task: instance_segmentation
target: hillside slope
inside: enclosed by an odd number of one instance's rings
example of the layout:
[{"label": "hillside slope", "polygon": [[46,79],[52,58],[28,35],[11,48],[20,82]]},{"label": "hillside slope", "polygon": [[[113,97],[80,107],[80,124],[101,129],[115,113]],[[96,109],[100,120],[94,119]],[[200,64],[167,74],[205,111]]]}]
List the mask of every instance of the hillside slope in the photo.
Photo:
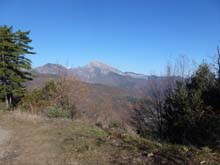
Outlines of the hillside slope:
[{"label": "hillside slope", "polygon": [[[0,129],[7,133],[7,139],[0,143],[0,164],[5,165],[22,165],[26,164],[35,165],[114,165],[123,165],[127,164],[138,165],[179,165],[188,164],[199,165],[203,164],[218,165],[220,161],[220,155],[207,149],[202,149],[200,150],[192,147],[178,146],[166,144],[162,144],[148,139],[143,139],[136,136],[132,136],[128,134],[121,134],[120,132],[110,131],[106,131],[98,127],[89,125],[85,123],[75,121],[60,119],[49,119],[38,116],[17,112],[0,112]],[[4,135],[0,133],[0,139]]]},{"label": "hillside slope", "polygon": [[[81,93],[81,89],[76,87],[67,92],[72,92],[73,100],[77,109],[76,119],[84,120],[94,124],[100,124],[104,127],[111,127],[112,125],[116,125],[127,130],[131,131],[135,131],[134,123],[133,118],[135,114],[134,106],[132,102],[131,103],[131,98],[136,99],[140,98],[140,96],[125,89],[121,88],[108,86],[100,84],[93,84],[81,82],[77,80],[84,87],[86,92],[83,98],[79,98],[79,95],[76,93]],[[37,74],[33,80],[27,83],[29,91],[31,91],[34,89],[43,87],[46,82],[52,80],[57,80],[61,78],[55,75],[45,74]]]}]

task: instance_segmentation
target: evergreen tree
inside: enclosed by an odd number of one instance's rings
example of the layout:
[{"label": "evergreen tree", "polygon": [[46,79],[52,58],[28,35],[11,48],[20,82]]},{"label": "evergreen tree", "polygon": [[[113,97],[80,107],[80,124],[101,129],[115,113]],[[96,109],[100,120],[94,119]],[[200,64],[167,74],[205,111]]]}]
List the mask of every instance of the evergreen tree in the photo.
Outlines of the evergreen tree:
[{"label": "evergreen tree", "polygon": [[190,123],[190,114],[191,112],[188,99],[188,92],[186,88],[184,83],[180,82],[177,82],[176,88],[173,94],[167,98],[166,98],[164,106],[164,113],[163,117],[164,121],[164,134],[165,138],[168,138],[171,142],[184,143],[182,142],[187,140],[186,136],[187,136],[189,132],[188,130],[191,124]]},{"label": "evergreen tree", "polygon": [[187,82],[183,83],[178,82],[175,90],[171,96],[167,97],[165,102],[163,119],[164,121],[164,137],[172,142],[186,144],[192,144],[200,146],[209,145],[209,146],[216,145],[220,139],[220,111],[219,107],[220,91],[218,87],[218,81],[215,77],[215,74],[212,72],[207,64],[202,64],[191,78]]},{"label": "evergreen tree", "polygon": [[5,103],[8,108],[13,105],[24,95],[25,89],[24,82],[27,80],[31,80],[31,74],[29,71],[31,68],[31,60],[30,60],[25,56],[28,54],[35,54],[30,50],[34,49],[28,45],[31,41],[31,39],[27,36],[29,35],[29,31],[25,32],[20,31],[13,32],[13,31],[12,27],[2,26],[0,28],[0,98],[5,101]]}]

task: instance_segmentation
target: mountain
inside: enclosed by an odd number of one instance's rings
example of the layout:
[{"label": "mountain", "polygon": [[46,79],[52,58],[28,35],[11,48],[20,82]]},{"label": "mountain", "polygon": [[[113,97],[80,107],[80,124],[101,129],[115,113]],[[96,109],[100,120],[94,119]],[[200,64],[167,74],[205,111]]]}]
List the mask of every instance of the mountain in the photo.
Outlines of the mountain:
[{"label": "mountain", "polygon": [[149,76],[142,74],[140,74],[132,72],[125,72],[124,74],[127,76],[134,77],[132,78],[144,79],[148,79],[149,77]]},{"label": "mountain", "polygon": [[143,79],[147,79],[149,77],[145,75],[132,72],[123,72],[111,66],[99,61],[93,61],[83,67],[71,68],[67,68],[63,66],[62,65],[49,63],[39,67],[35,68],[34,69],[35,72],[42,74],[52,74],[61,75],[64,73],[68,74],[69,75],[75,75],[82,79],[84,79],[87,81],[91,81],[89,80],[94,78],[94,77],[102,75],[115,74],[122,76],[125,76],[133,78]]},{"label": "mountain", "polygon": [[109,86],[113,87],[117,87],[129,90],[130,92],[137,93],[145,92],[147,91],[142,89],[146,89],[147,85],[147,80],[149,76],[144,75],[131,72],[123,72],[113,67],[98,61],[93,61],[83,67],[71,68],[67,68],[61,65],[55,64],[47,64],[43,66],[36,68],[33,70],[35,73],[42,74],[48,74],[60,76],[66,75],[71,76],[77,77],[80,80],[84,82],[95,84],[100,84]]},{"label": "mountain", "polygon": [[68,69],[65,67],[61,65],[57,64],[47,63],[49,64],[46,64],[40,67],[34,68],[33,71],[39,74],[44,74],[59,75],[63,75],[63,74],[68,72]]},{"label": "mountain", "polygon": [[123,75],[125,74],[121,71],[109,65],[103,63],[99,61],[94,61],[90,62],[88,65],[87,64],[84,68],[89,70],[93,72],[94,70],[98,70],[101,72],[99,73],[106,74],[107,74],[111,72],[114,73],[121,75]]},{"label": "mountain", "polygon": [[[33,70],[36,74],[56,76],[73,76],[82,81],[87,83],[94,84],[100,84],[102,85],[124,89],[128,92],[132,94],[132,96],[142,96],[140,97],[147,96],[152,96],[155,85],[160,86],[160,88],[165,88],[167,81],[167,77],[165,76],[152,76],[154,75],[148,76],[149,75],[140,74],[132,72],[123,72],[111,66],[98,61],[93,61],[88,64],[82,67],[72,68],[67,68],[61,65],[55,64],[50,64],[50,63],[34,69]],[[180,77],[176,76],[171,77],[173,83],[177,80],[180,80]]]}]

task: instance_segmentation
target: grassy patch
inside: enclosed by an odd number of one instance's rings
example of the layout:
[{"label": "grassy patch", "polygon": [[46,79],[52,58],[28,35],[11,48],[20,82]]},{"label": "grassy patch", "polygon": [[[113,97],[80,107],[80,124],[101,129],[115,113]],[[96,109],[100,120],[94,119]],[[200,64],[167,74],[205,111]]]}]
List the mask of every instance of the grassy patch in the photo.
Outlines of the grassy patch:
[{"label": "grassy patch", "polygon": [[53,106],[48,108],[47,116],[51,118],[60,118],[58,117],[65,118],[70,118],[71,116],[70,112],[66,111],[61,108],[54,106],[56,107]]}]

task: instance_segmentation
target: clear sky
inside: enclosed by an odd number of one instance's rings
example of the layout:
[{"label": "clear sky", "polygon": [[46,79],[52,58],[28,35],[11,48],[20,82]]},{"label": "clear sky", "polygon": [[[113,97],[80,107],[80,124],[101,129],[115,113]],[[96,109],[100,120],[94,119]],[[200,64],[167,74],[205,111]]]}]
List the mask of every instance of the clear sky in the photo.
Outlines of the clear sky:
[{"label": "clear sky", "polygon": [[31,30],[32,45],[37,53],[32,59],[34,67],[42,65],[49,62],[72,66],[74,67],[84,65],[93,60],[99,60],[125,71],[131,71],[148,74],[152,72],[159,73],[163,70],[165,64],[169,58],[174,58],[179,55],[185,55],[199,62],[203,59],[216,54],[216,47],[220,42],[220,0],[0,0],[0,25],[12,25],[16,29],[27,30]]}]

